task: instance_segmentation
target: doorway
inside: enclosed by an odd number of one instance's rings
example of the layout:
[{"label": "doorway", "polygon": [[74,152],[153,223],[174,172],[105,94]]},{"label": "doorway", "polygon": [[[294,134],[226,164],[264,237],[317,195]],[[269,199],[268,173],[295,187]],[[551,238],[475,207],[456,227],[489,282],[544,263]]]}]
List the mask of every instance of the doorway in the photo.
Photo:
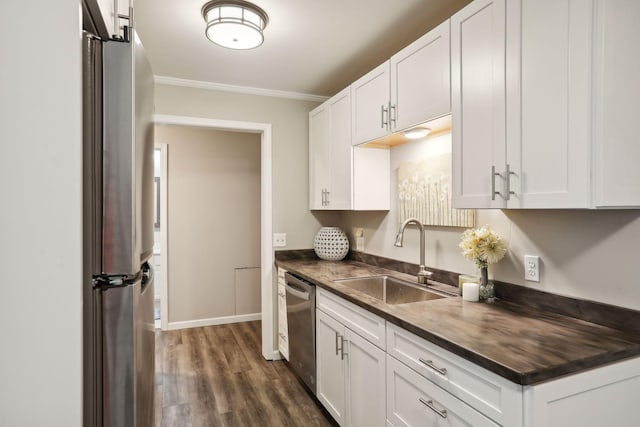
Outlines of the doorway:
[{"label": "doorway", "polygon": [[156,142],[154,149],[154,241],[152,262],[154,271],[154,310],[155,328],[167,329],[168,310],[167,299],[163,297],[167,286],[166,282],[167,274],[167,234],[166,229],[167,209],[166,205],[167,199],[167,171],[168,145],[164,143],[160,143]]},{"label": "doorway", "polygon": [[[260,264],[261,304],[262,356],[268,360],[279,359],[279,353],[276,346],[274,316],[275,293],[273,283],[273,268],[274,260],[272,242],[272,153],[271,124],[199,118],[182,116],[156,115],[153,120],[157,124],[192,126],[212,129],[260,134],[261,181],[260,188],[261,205],[260,210]],[[167,283],[162,291],[161,300],[167,301],[167,288],[171,285]],[[163,326],[166,318],[166,308],[167,304],[163,304],[163,309],[161,315]],[[166,203],[164,207],[166,213]]]}]

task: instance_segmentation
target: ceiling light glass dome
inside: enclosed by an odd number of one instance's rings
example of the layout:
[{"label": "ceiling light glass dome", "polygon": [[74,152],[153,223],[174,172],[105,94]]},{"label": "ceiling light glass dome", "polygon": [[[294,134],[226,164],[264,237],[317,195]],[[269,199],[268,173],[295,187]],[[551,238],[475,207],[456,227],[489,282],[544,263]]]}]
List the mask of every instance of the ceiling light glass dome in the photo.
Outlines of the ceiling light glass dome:
[{"label": "ceiling light glass dome", "polygon": [[232,49],[251,49],[260,46],[264,40],[263,31],[268,22],[268,16],[262,9],[248,2],[236,0],[214,0],[205,4],[202,9],[202,14],[207,24],[206,31],[207,38],[217,45]]}]

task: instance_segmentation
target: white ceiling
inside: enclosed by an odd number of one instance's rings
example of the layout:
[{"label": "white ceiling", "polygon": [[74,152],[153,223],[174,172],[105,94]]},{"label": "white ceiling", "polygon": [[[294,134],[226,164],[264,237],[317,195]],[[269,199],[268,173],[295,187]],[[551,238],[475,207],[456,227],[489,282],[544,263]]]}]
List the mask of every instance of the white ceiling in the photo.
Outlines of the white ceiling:
[{"label": "white ceiling", "polygon": [[173,78],[324,96],[333,95],[447,18],[471,0],[253,0],[255,4],[264,9],[269,15],[264,44],[256,49],[244,51],[229,50],[211,43],[204,35],[205,24],[200,11],[206,0],[135,0],[136,29],[145,47],[155,75]]}]

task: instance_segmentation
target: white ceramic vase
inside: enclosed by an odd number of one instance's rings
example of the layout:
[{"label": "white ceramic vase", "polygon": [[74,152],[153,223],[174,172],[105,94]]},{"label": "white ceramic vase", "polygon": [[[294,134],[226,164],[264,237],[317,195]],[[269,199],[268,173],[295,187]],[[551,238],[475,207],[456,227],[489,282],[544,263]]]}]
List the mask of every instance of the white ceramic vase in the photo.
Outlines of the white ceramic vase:
[{"label": "white ceramic vase", "polygon": [[349,242],[345,233],[338,227],[322,227],[316,234],[314,240],[314,251],[319,258],[325,260],[337,261],[345,258],[349,250]]}]

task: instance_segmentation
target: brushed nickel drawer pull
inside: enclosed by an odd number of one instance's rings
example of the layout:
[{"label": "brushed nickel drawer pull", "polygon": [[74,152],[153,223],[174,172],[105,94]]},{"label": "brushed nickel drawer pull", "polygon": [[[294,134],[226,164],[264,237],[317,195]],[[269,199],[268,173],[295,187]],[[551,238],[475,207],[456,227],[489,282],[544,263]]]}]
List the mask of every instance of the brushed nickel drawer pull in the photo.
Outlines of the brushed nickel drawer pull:
[{"label": "brushed nickel drawer pull", "polygon": [[426,400],[422,398],[419,398],[419,401],[423,404],[428,407],[438,415],[442,418],[445,419],[447,418],[447,410],[445,409],[440,410],[435,407],[432,400]]},{"label": "brushed nickel drawer pull", "polygon": [[335,332],[335,352],[336,356],[338,355],[339,347],[338,345],[339,339],[340,336],[339,336],[338,332]]},{"label": "brushed nickel drawer pull", "polygon": [[430,368],[434,370],[440,374],[444,376],[448,373],[446,368],[440,368],[435,365],[432,360],[426,360],[422,358],[419,358],[419,361]]}]

